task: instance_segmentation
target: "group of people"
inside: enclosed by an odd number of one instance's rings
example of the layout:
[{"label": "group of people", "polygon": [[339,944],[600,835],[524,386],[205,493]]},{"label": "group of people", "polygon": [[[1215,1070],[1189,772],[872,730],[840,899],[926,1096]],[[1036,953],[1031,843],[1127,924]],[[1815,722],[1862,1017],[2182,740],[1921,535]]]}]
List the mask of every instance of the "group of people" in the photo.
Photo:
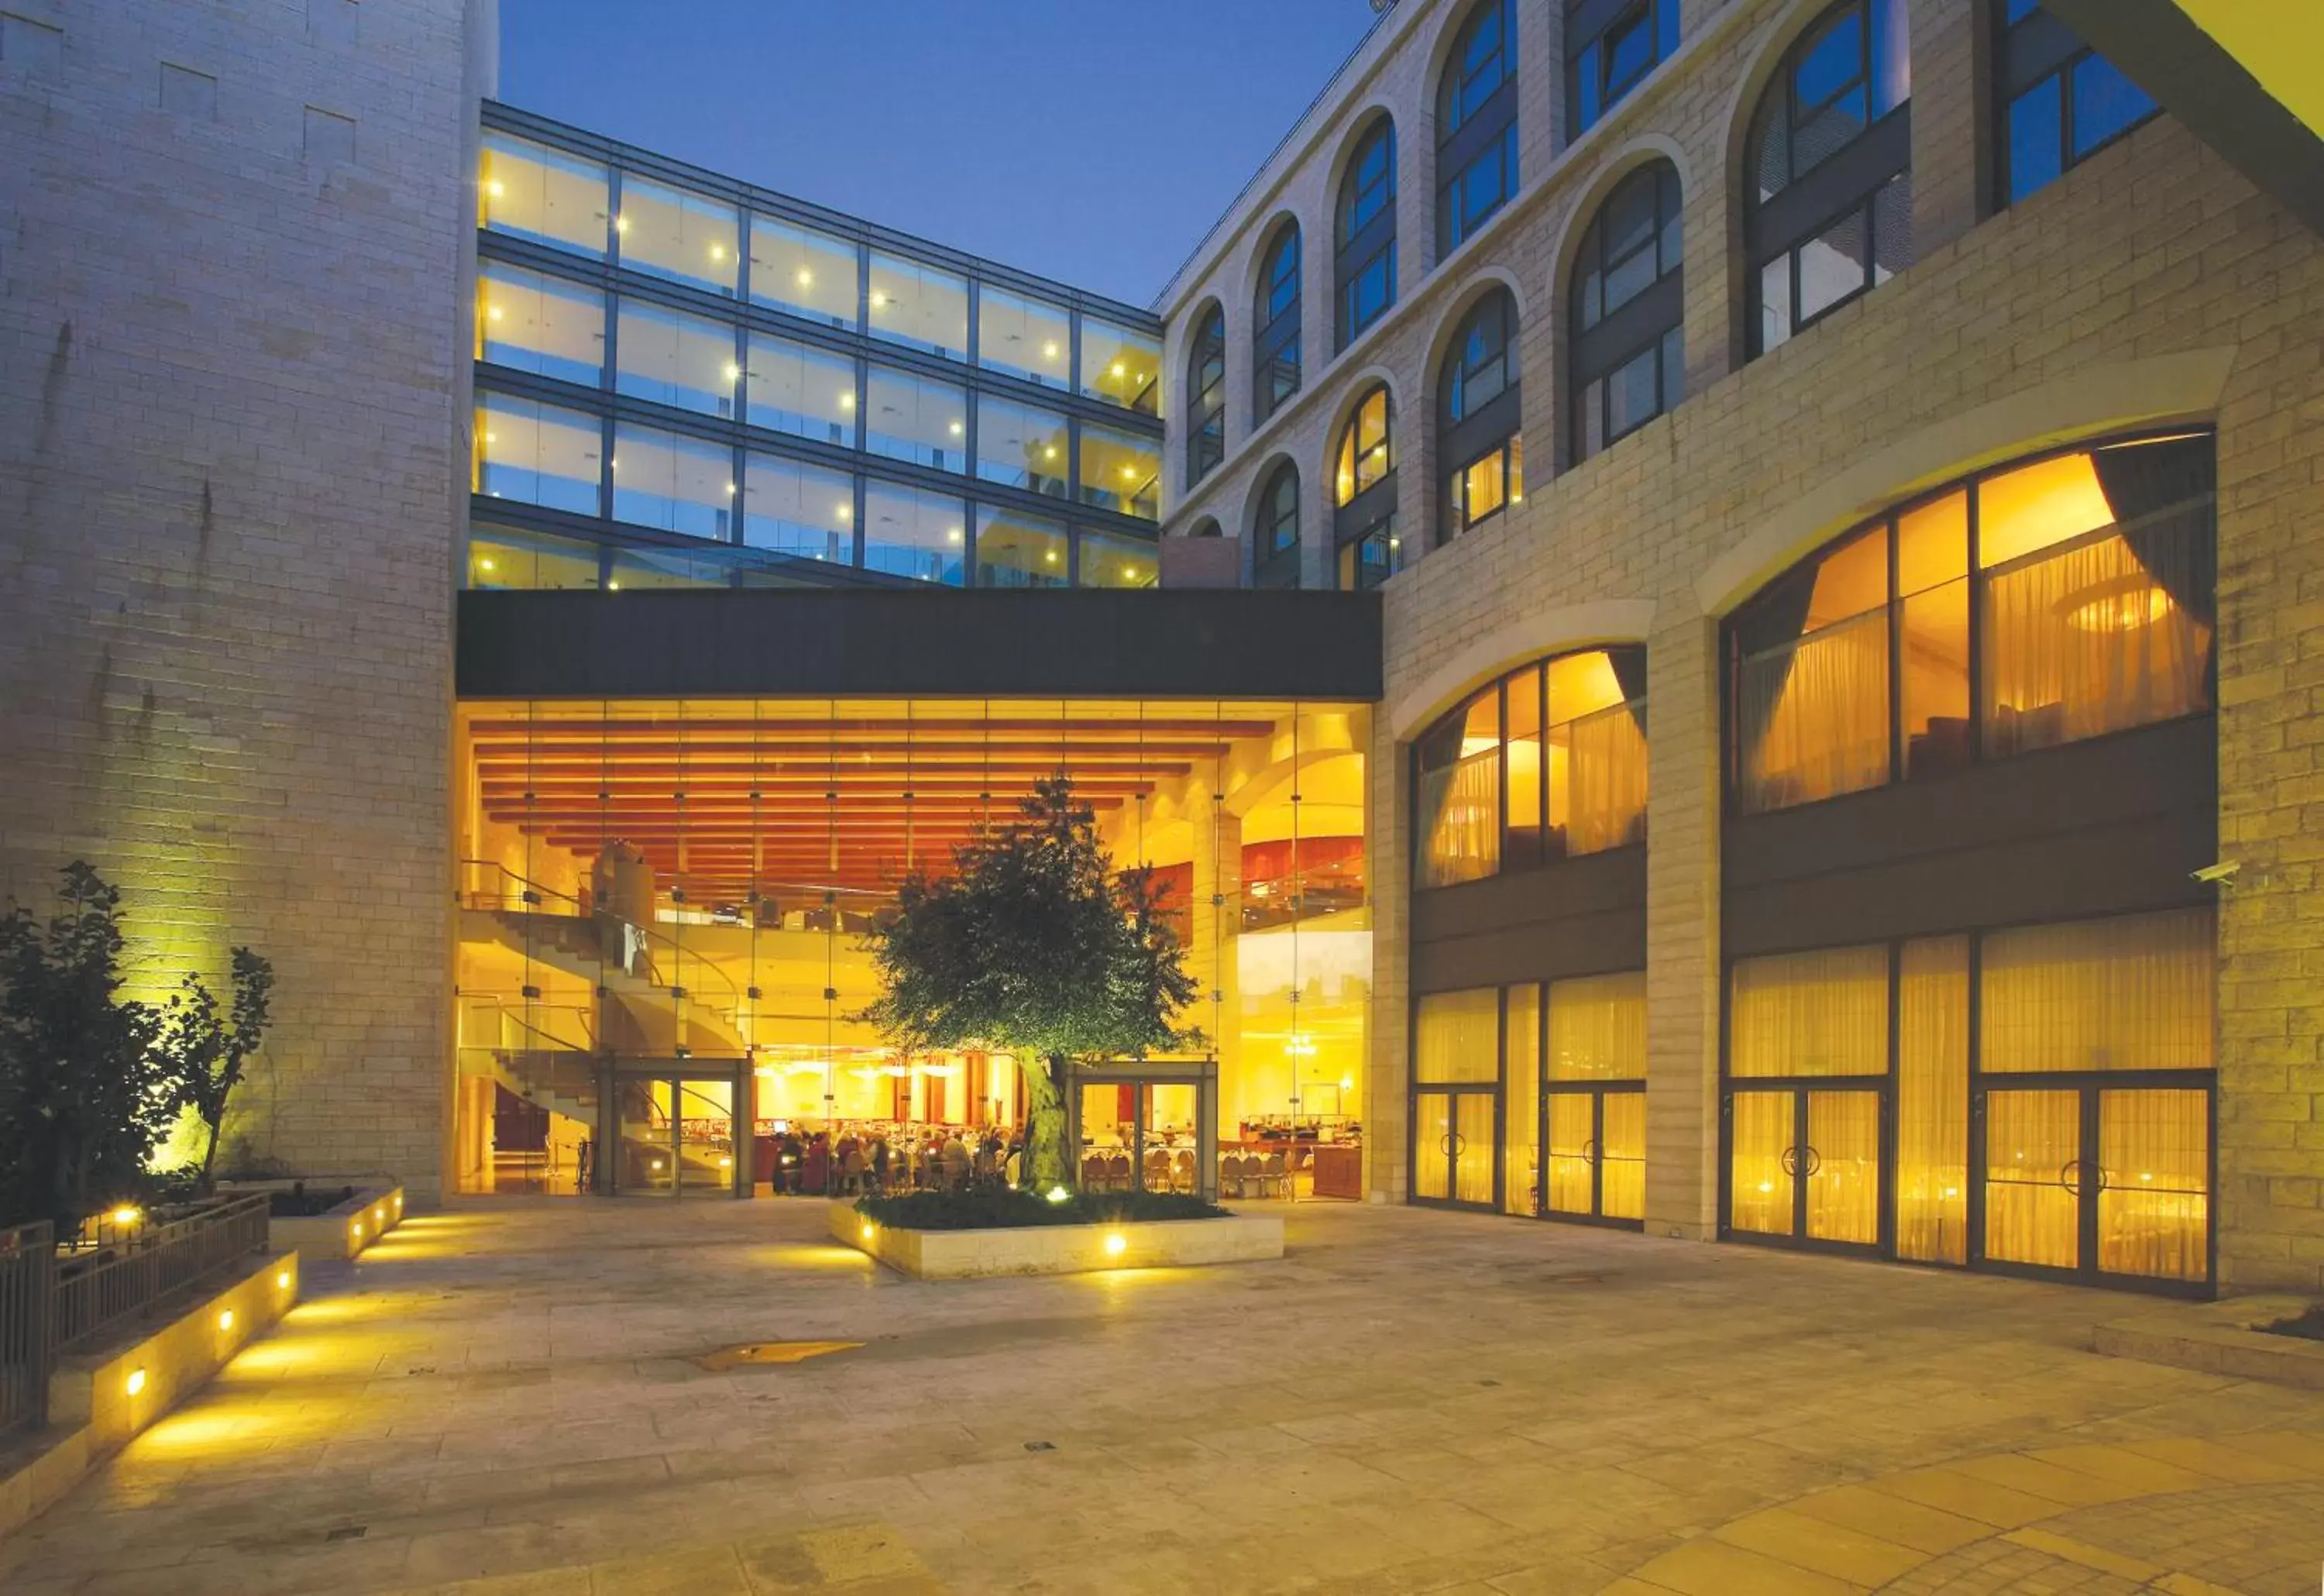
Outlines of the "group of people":
[{"label": "group of people", "polygon": [[995,1128],[945,1127],[842,1128],[836,1131],[786,1130],[774,1133],[771,1184],[774,1194],[827,1196],[892,1194],[915,1190],[961,1190],[975,1185],[1014,1183],[1022,1152],[1021,1133]]}]

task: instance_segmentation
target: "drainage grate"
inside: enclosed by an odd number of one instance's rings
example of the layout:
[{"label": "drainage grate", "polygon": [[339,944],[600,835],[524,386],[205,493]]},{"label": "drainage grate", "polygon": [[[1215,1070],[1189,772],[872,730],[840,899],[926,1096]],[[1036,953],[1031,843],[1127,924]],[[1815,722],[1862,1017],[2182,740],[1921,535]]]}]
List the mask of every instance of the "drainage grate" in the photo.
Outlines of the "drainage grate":
[{"label": "drainage grate", "polygon": [[328,1542],[341,1542],[364,1538],[368,1527],[360,1525],[337,1527],[328,1531],[325,1538]]}]

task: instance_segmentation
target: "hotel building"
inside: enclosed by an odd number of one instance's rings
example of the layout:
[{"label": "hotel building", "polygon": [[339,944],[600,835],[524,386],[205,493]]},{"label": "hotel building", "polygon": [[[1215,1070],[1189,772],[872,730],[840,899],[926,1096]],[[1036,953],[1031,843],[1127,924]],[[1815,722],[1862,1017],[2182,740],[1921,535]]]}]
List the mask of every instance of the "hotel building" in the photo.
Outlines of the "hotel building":
[{"label": "hotel building", "polygon": [[896,886],[1063,769],[1116,855],[1171,882],[1207,1044],[1082,1094],[1090,1140],[1293,1151],[1294,1190],[2193,1294],[2324,1285],[2324,888],[2317,881],[2324,359],[2324,40],[2262,36],[2218,0],[1413,0],[1393,5],[1148,309],[1115,302],[500,105],[489,0],[278,0],[246,13],[13,0],[0,17],[0,146],[26,180],[0,202],[8,445],[0,454],[0,881],[21,898],[84,854],[127,890],[145,983],[255,944],[281,969],[279,1028],[230,1133],[244,1156],[312,1172],[392,1171],[419,1192],[751,1193],[779,1125],[1009,1123],[1016,1067],[1005,1056],[898,1056],[857,1017],[877,989],[859,936]]}]

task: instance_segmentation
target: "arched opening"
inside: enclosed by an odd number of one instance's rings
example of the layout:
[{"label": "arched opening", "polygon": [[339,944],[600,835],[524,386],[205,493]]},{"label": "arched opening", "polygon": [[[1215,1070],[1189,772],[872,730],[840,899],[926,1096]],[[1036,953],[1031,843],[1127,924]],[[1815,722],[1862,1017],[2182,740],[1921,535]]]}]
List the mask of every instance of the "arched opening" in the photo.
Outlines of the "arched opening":
[{"label": "arched opening", "polygon": [[1680,182],[1672,164],[1657,160],[1631,173],[1607,197],[1585,233],[1572,267],[1567,384],[1572,421],[1572,457],[1576,463],[1590,458],[1676,405],[1683,392],[1684,357],[1683,258]]},{"label": "arched opening", "polygon": [[1277,228],[1262,254],[1252,325],[1258,329],[1253,341],[1253,424],[1264,422],[1302,386],[1302,239],[1297,222],[1286,220]]},{"label": "arched opening", "polygon": [[1439,81],[1437,95],[1437,254],[1440,261],[1472,235],[1515,195],[1518,181],[1517,50],[1517,18],[1514,0],[1480,0],[1461,29]]},{"label": "arched opening", "polygon": [[1374,119],[1359,138],[1343,172],[1336,202],[1334,264],[1336,347],[1343,349],[1381,318],[1396,301],[1397,291],[1396,262],[1396,140],[1394,124],[1384,112]]},{"label": "arched opening", "polygon": [[1507,289],[1496,288],[1464,316],[1445,355],[1439,376],[1438,457],[1443,469],[1439,541],[1447,542],[1499,514],[1505,506],[1520,501],[1523,494],[1522,413],[1516,303]]}]

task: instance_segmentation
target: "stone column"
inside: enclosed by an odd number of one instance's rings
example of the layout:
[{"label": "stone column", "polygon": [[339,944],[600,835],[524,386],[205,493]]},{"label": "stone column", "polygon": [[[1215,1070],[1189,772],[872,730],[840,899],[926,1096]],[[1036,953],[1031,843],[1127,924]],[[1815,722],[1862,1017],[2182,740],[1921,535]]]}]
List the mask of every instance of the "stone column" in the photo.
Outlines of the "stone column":
[{"label": "stone column", "polygon": [[1367,856],[1373,930],[1371,996],[1368,1067],[1363,1101],[1364,1187],[1368,1201],[1401,1204],[1407,1196],[1409,965],[1409,819],[1400,797],[1405,789],[1405,751],[1397,744],[1384,709],[1374,713],[1366,777],[1370,792]]}]

